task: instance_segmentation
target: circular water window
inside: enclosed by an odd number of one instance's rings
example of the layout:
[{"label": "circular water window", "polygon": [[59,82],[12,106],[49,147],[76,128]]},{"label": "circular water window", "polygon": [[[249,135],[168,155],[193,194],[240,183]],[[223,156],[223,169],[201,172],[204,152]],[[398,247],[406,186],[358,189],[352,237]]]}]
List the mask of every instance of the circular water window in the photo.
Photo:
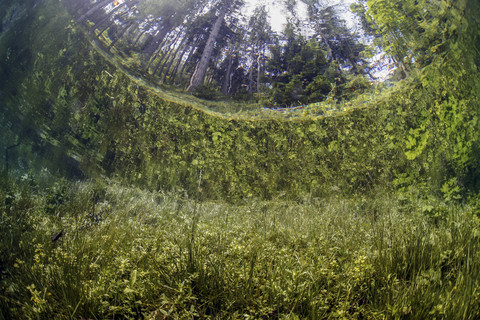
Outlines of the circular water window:
[{"label": "circular water window", "polygon": [[270,0],[259,1],[241,0],[68,0],[66,6],[79,24],[83,25],[95,47],[106,57],[142,84],[151,87],[168,100],[207,108],[221,112],[237,112],[244,110],[302,111],[309,108],[320,108],[326,102],[348,101],[387,81],[400,79],[409,76],[404,63],[393,58],[378,43],[378,30],[367,14],[367,3],[350,0],[325,1],[319,0],[290,1]]}]

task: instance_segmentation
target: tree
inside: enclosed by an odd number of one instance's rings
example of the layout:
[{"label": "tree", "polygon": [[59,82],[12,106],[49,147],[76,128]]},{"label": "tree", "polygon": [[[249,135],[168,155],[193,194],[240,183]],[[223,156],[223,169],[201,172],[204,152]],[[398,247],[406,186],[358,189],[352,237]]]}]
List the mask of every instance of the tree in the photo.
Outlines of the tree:
[{"label": "tree", "polygon": [[219,12],[218,16],[216,18],[211,30],[200,60],[197,64],[194,72],[191,78],[187,91],[192,92],[197,88],[204,83],[205,78],[207,71],[214,49],[218,37],[220,33],[220,30],[224,21],[226,14],[230,11],[235,8],[235,6],[240,4],[240,1],[236,0],[227,0],[220,5]]},{"label": "tree", "polygon": [[393,58],[395,62],[401,69],[407,78],[412,68],[421,68],[427,65],[432,61],[433,57],[446,51],[447,36],[451,34],[449,28],[449,15],[453,8],[451,2],[446,0],[435,1],[427,0],[406,0],[402,1],[384,0],[367,0],[368,9],[367,14],[371,20],[377,33],[382,36],[378,38],[379,45]]},{"label": "tree", "polygon": [[328,57],[331,61],[336,60],[342,65],[350,65],[354,73],[359,74],[365,73],[364,69],[368,63],[362,57],[362,53],[367,47],[359,41],[360,35],[354,33],[346,27],[345,21],[338,15],[334,6],[327,5],[323,5],[317,1],[307,0],[309,18],[312,23],[312,27],[317,35],[317,38],[327,50]]},{"label": "tree", "polygon": [[199,86],[203,84],[210,59],[212,55],[214,47],[216,41],[225,16],[227,9],[225,5],[220,11],[219,15],[216,19],[211,31],[200,60],[197,65],[195,70],[190,80],[190,83],[186,91],[193,91]]},{"label": "tree", "polygon": [[[263,63],[266,59],[266,52],[269,45],[274,43],[276,37],[268,21],[268,14],[265,5],[257,7],[249,21],[248,35],[247,40],[250,44],[251,48],[251,52],[249,74],[249,92],[253,94],[255,86],[258,94],[261,90],[261,79],[263,76]],[[256,74],[255,79],[254,78],[254,73]]]},{"label": "tree", "polygon": [[[266,74],[269,79],[268,81],[271,88],[268,92],[271,96],[268,102],[280,107],[289,106],[314,102],[325,98],[335,85],[341,82],[343,77],[337,65],[328,60],[325,51],[317,40],[313,38],[308,41],[294,32],[293,26],[289,25],[285,31],[287,38],[282,40],[276,45],[270,48],[271,53],[271,57],[266,66]],[[334,72],[330,69],[335,65]]]}]

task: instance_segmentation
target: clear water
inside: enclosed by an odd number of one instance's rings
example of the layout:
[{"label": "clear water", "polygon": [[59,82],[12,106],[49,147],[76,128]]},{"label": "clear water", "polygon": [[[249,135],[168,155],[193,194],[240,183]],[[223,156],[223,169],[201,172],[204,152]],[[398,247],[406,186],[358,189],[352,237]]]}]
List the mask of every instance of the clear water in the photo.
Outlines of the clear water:
[{"label": "clear water", "polygon": [[337,0],[23,0],[0,0],[0,319],[480,319],[480,41],[480,2],[476,0],[360,0],[360,4]]},{"label": "clear water", "polygon": [[[429,42],[429,32],[425,29],[424,55],[419,54],[418,48],[406,46],[413,42],[405,35],[402,60],[392,55],[379,30],[373,30],[362,10],[375,1],[365,1],[355,4],[350,1],[233,1],[188,0],[182,1],[127,0],[112,1],[100,0],[2,0],[0,7],[0,129],[3,171],[21,176],[28,172],[42,173],[65,172],[80,177],[91,171],[109,172],[118,152],[112,149],[118,136],[126,133],[114,126],[106,131],[101,126],[108,112],[115,110],[119,117],[128,109],[134,118],[146,117],[152,101],[163,101],[172,106],[172,114],[195,109],[206,115],[229,122],[234,121],[280,120],[310,121],[346,115],[355,110],[367,108],[371,102],[386,96],[401,82],[415,80],[431,62],[446,55],[437,53],[442,47],[442,39]],[[153,144],[162,141],[160,148],[174,140],[176,153],[182,146],[172,135],[161,135],[149,138]],[[438,18],[424,10],[422,16],[428,24]],[[216,141],[221,131],[208,132],[208,139]],[[170,126],[175,127],[178,120],[172,115]],[[202,162],[191,155],[187,162]],[[447,25],[449,21],[437,21],[438,26]],[[98,142],[107,131],[111,135]]]}]

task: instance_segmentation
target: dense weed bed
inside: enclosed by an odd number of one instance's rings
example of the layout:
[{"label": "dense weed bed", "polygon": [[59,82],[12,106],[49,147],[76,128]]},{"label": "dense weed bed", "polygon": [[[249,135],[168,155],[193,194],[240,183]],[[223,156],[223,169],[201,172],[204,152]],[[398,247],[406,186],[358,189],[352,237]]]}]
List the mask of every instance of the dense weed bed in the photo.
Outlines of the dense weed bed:
[{"label": "dense weed bed", "polygon": [[217,202],[200,202],[173,194],[156,193],[122,186],[115,182],[61,182],[43,190],[31,183],[7,184],[1,190],[1,316],[6,319],[208,319],[477,319],[480,315],[479,283],[480,275],[480,223],[473,206],[444,203],[415,196],[383,194],[348,198],[332,196],[321,199],[306,199],[296,202],[249,200],[239,206]]}]

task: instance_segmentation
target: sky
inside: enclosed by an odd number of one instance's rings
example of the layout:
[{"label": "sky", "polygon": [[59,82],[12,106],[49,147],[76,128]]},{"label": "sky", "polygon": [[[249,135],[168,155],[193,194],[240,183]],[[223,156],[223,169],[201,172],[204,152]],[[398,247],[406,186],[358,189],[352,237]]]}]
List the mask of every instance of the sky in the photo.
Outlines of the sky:
[{"label": "sky", "polygon": [[[282,0],[246,0],[245,11],[245,15],[251,15],[256,7],[265,4],[270,17],[270,22],[274,31],[281,33],[286,25],[288,16],[287,11],[282,2]],[[349,6],[357,0],[355,0],[318,0],[321,2],[328,3],[328,6],[336,6],[340,17],[345,20],[349,28],[354,28],[356,24],[355,17],[350,11]],[[300,0],[297,0],[296,6],[297,16],[302,20],[306,20],[308,13],[306,4]]]},{"label": "sky", "polygon": [[[270,17],[270,22],[274,31],[281,34],[287,22],[288,14],[282,2],[285,0],[245,0],[246,4],[242,12],[247,17],[253,13],[255,7],[265,4]],[[361,29],[359,19],[350,11],[350,4],[357,2],[356,0],[318,0],[318,2],[324,6],[334,6],[337,11],[339,17],[345,21],[347,26],[353,33],[358,33],[361,38],[364,32]],[[385,55],[381,49],[374,58],[370,59],[372,66],[375,66],[371,73],[381,81],[385,80],[394,71],[394,64]],[[296,9],[299,19],[306,21],[308,16],[307,5],[300,0],[297,0]],[[309,36],[313,35],[314,31],[306,26],[303,31],[305,36]],[[370,41],[364,37],[367,44]]]}]

